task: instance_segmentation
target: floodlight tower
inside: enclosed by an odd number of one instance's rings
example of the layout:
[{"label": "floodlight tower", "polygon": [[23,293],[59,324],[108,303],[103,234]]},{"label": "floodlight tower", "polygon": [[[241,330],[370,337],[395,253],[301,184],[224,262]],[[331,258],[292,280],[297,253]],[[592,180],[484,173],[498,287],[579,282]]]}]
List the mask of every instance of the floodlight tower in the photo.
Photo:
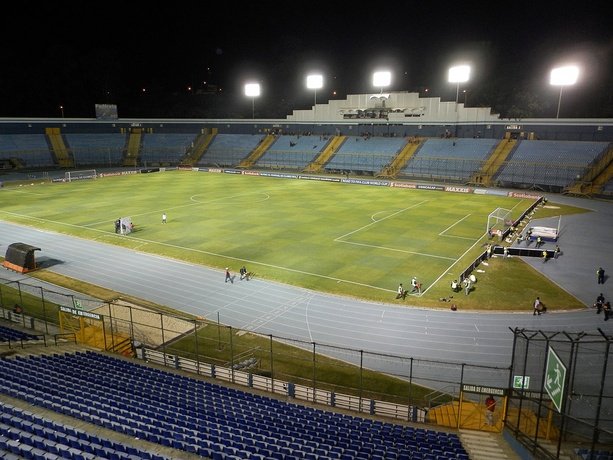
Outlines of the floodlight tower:
[{"label": "floodlight tower", "polygon": [[558,103],[557,109],[556,118],[559,118],[559,114],[560,110],[563,87],[573,85],[577,82],[579,74],[579,68],[574,65],[569,65],[561,67],[555,68],[551,71],[550,78],[550,84],[556,86],[560,86],[559,98]]},{"label": "floodlight tower", "polygon": [[319,74],[313,74],[307,76],[306,81],[306,85],[308,89],[314,89],[314,120],[316,120],[316,112],[317,98],[316,100],[317,89],[323,88],[323,76]]},{"label": "floodlight tower", "polygon": [[451,83],[456,83],[456,98],[455,102],[458,103],[459,93],[459,87],[460,83],[468,82],[470,75],[470,66],[466,65],[459,65],[450,68],[448,74],[448,81]]},{"label": "floodlight tower", "polygon": [[391,83],[391,72],[387,71],[378,71],[373,73],[373,86],[381,88],[381,95],[383,91],[383,87],[388,87]]},{"label": "floodlight tower", "polygon": [[260,83],[247,83],[244,87],[245,96],[252,98],[252,119],[256,118],[255,117],[255,98],[260,96],[261,92]]}]

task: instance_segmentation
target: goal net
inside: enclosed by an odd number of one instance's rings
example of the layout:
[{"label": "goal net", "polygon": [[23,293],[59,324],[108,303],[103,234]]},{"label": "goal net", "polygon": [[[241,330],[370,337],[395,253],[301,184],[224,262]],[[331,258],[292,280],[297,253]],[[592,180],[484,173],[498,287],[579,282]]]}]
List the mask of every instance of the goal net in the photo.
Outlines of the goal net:
[{"label": "goal net", "polygon": [[97,178],[97,173],[95,169],[89,169],[91,170],[71,171],[65,171],[65,181],[70,182],[74,180],[93,179]]},{"label": "goal net", "polygon": [[511,215],[511,210],[503,208],[497,208],[488,215],[487,226],[486,230],[490,236],[501,236],[513,225],[513,221]]}]

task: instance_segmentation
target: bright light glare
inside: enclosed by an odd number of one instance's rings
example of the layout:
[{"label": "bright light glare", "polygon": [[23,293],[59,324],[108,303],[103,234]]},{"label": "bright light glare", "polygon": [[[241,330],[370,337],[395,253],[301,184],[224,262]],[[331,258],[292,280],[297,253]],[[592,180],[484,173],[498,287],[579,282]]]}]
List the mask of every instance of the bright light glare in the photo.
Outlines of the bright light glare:
[{"label": "bright light glare", "polygon": [[260,84],[258,83],[247,83],[249,84],[245,84],[244,91],[245,89],[245,96],[252,97],[256,97],[260,96]]},{"label": "bright light glare", "polygon": [[563,86],[572,85],[576,83],[579,75],[579,69],[577,66],[569,65],[570,66],[559,67],[552,70],[550,76],[550,85]]},{"label": "bright light glare", "polygon": [[306,79],[306,85],[308,89],[319,89],[323,87],[323,76],[321,75],[308,75]]},{"label": "bright light glare", "polygon": [[390,85],[391,83],[391,72],[387,71],[378,71],[373,74],[373,86],[378,87],[385,87]]},{"label": "bright light glare", "polygon": [[468,81],[470,76],[470,66],[466,65],[460,65],[458,66],[454,66],[449,69],[448,78],[449,83],[460,83]]}]

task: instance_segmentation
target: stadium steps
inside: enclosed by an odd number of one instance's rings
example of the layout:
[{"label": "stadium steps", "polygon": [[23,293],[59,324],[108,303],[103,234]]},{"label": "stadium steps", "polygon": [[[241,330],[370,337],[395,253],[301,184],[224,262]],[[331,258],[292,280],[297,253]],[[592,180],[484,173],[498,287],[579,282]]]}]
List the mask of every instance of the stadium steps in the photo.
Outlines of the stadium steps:
[{"label": "stadium steps", "polygon": [[429,422],[440,426],[452,428],[457,428],[458,424],[458,419],[457,415],[459,411],[459,403],[456,401],[450,403],[441,405],[431,408],[428,412],[428,416]]},{"label": "stadium steps", "polygon": [[394,158],[392,162],[389,166],[384,167],[382,171],[376,176],[383,178],[395,178],[400,170],[402,169],[415,154],[423,144],[425,141],[424,139],[413,141],[410,139],[401,150]]},{"label": "stadium steps", "polygon": [[477,173],[473,175],[469,182],[470,184],[475,185],[491,186],[493,183],[493,179],[496,174],[514,149],[517,144],[517,141],[513,139],[503,139],[496,147],[492,154],[488,158]]},{"label": "stadium steps", "polygon": [[215,137],[217,133],[217,129],[215,127],[212,132],[207,133],[198,135],[195,141],[194,147],[189,156],[185,160],[184,164],[187,165],[192,166],[198,163],[198,162],[202,157]]},{"label": "stadium steps", "polygon": [[124,155],[123,162],[123,166],[137,166],[137,162],[140,151],[141,144],[142,140],[142,129],[138,128],[133,128],[130,133],[128,141],[128,145]]},{"label": "stadium steps", "polygon": [[262,141],[248,156],[239,163],[238,168],[249,168],[253,166],[262,156],[275,141],[278,137],[274,135],[269,133]]},{"label": "stadium steps", "polygon": [[60,167],[74,167],[74,162],[69,153],[60,131],[60,128],[45,128],[45,134],[52,148],[51,152],[55,159],[57,163]]},{"label": "stadium steps", "polygon": [[[509,409],[506,415],[506,420],[508,425],[516,428],[530,439],[535,437],[538,421],[538,439],[555,440],[559,438],[559,429],[553,425],[549,425],[547,420],[544,416],[539,419],[532,410],[526,409],[521,410],[521,417],[519,417],[520,411],[518,408],[509,408]],[[519,427],[518,424],[518,416],[519,418]]]},{"label": "stadium steps", "polygon": [[463,446],[468,453],[471,460],[514,460],[520,457],[513,452],[511,448],[507,446],[501,435],[479,431],[461,429],[459,432],[459,437]]},{"label": "stadium steps", "polygon": [[308,165],[302,172],[316,172],[320,171],[323,167],[332,157],[340,148],[346,140],[348,136],[334,136],[317,158]]},{"label": "stadium steps", "polygon": [[606,152],[600,156],[594,164],[583,176],[568,187],[564,189],[562,193],[567,195],[588,196],[601,193],[604,186],[613,176],[613,145],[611,145]]},{"label": "stadium steps", "polygon": [[501,411],[497,410],[495,416],[495,424],[491,427],[487,422],[483,404],[479,404],[472,401],[464,400],[460,408],[460,401],[454,401],[431,408],[428,412],[427,421],[442,427],[457,429],[478,430],[485,433],[490,433],[497,434],[503,431],[503,420]]}]

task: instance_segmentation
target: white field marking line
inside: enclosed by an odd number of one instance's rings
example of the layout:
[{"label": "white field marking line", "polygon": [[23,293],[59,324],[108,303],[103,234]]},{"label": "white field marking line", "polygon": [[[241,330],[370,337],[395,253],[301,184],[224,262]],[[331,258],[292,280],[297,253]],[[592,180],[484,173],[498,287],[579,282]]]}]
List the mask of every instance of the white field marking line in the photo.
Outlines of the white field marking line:
[{"label": "white field marking line", "polygon": [[426,257],[443,259],[448,260],[456,260],[455,258],[449,257],[430,254],[423,253],[388,247],[368,244],[355,242],[343,241],[336,241],[340,243],[356,245],[365,247],[369,247],[379,249],[390,251],[399,252],[409,254],[417,255]]},{"label": "white field marking line", "polygon": [[457,221],[453,224],[441,232],[440,231],[439,236],[441,236],[456,225],[458,224],[473,214],[468,214],[461,219]]},{"label": "white field marking line", "polygon": [[471,241],[475,241],[475,239],[474,238],[466,237],[451,235],[445,235],[445,233],[456,225],[463,221],[465,219],[472,215],[473,214],[469,214],[457,221],[446,229],[441,232],[438,234],[439,236],[455,238],[462,239],[470,240]]},{"label": "white field marking line", "polygon": [[378,222],[378,219],[376,219],[376,216],[382,213],[384,213],[387,211],[380,211],[376,213],[371,216],[371,221],[372,219],[373,223]]},{"label": "white field marking line", "polygon": [[26,190],[22,190],[13,188],[7,188],[3,187],[2,190],[4,192],[12,192],[28,194],[36,195],[40,196],[47,195],[43,193],[38,193]]},{"label": "white field marking line", "polygon": [[313,296],[312,296],[308,298],[305,308],[305,320],[310,341],[313,342],[313,338],[312,333],[310,326],[308,312]]},{"label": "white field marking line", "polygon": [[[21,217],[48,223],[53,223],[70,227],[85,229],[103,234],[109,236],[115,235],[122,238],[128,238],[135,241],[179,249],[189,252],[204,254],[257,265],[320,278],[335,281],[347,283],[353,285],[370,288],[386,292],[396,292],[396,289],[389,289],[358,282],[300,270],[262,262],[225,255],[208,251],[185,247],[173,244],[140,238],[128,235],[117,235],[111,232],[79,225],[71,224],[18,214],[4,211],[0,211],[9,214]],[[165,257],[155,254],[147,254],[152,257],[157,257],[161,259],[171,259],[176,262],[187,264],[189,263],[170,257]],[[57,232],[49,231],[44,232],[57,234]],[[92,240],[89,238],[80,238],[86,240]],[[79,238],[74,236],[70,235],[70,237]],[[194,266],[200,264],[190,264]]]},{"label": "white field marking line", "polygon": [[244,325],[242,329],[249,332],[254,332],[291,310],[305,300],[309,301],[313,297],[313,293],[305,296],[299,297],[295,299],[287,304],[280,306],[276,309],[264,315],[265,317],[257,318]]},{"label": "white field marking line", "polygon": [[346,237],[362,230],[379,222],[381,222],[405,211],[417,207],[429,201],[425,200],[421,202],[400,210],[389,215],[379,220],[374,221],[359,228],[336,238],[332,241],[338,241]]},{"label": "white field marking line", "polygon": [[348,244],[385,250],[428,257],[435,258],[439,258],[447,260],[457,260],[453,258],[423,253],[388,247],[348,241],[342,241],[341,239],[366,228],[374,224],[392,217],[407,210],[412,209],[429,201],[425,200],[421,202],[393,213],[379,220],[375,220],[374,216],[385,211],[381,211],[371,216],[371,223],[336,238],[332,241]]},{"label": "white field marking line", "polygon": [[461,236],[447,235],[440,235],[438,236],[452,238],[463,239],[471,241],[475,241],[475,238],[465,237]]},{"label": "white field marking line", "polygon": [[[238,197],[254,195],[253,193],[244,193],[246,194],[241,194],[214,199],[207,201],[198,201],[193,198],[200,194],[192,195],[189,199],[192,203],[185,204],[163,209],[163,210],[150,211],[145,213],[135,214],[131,216],[138,217],[153,214],[158,214],[164,211],[169,210],[174,210],[204,204],[209,204],[214,203],[220,201],[224,201]],[[112,221],[107,220],[103,221],[86,224],[85,227],[100,225],[108,223]],[[270,199],[270,195],[264,192],[257,194],[264,195],[264,198],[260,201],[265,201]]]}]

